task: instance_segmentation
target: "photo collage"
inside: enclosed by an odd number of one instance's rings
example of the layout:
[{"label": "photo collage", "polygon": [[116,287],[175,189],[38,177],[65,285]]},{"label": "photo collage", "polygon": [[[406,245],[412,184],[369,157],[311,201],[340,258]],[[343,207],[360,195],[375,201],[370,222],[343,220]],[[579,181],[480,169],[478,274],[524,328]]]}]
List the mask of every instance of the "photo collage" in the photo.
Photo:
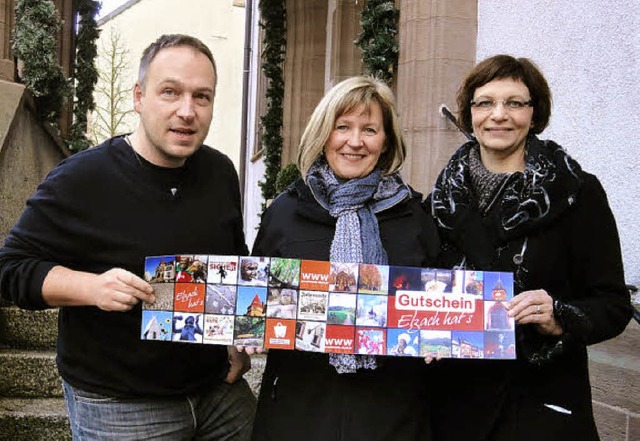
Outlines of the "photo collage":
[{"label": "photo collage", "polygon": [[149,256],[145,261],[144,278],[154,287],[156,303],[142,305],[141,339],[200,344],[234,345],[315,352],[425,357],[515,359],[515,322],[508,314],[505,303],[513,297],[513,273],[423,268],[248,256],[192,255]]}]

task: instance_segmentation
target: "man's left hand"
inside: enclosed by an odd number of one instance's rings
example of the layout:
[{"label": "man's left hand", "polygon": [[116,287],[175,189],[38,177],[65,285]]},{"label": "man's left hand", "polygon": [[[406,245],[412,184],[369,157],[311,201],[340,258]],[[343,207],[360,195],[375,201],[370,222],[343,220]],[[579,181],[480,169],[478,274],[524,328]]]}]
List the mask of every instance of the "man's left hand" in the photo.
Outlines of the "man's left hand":
[{"label": "man's left hand", "polygon": [[227,346],[228,352],[228,360],[230,365],[228,374],[226,378],[226,383],[233,383],[242,377],[251,367],[251,361],[249,355],[243,352],[239,352],[234,346]]}]

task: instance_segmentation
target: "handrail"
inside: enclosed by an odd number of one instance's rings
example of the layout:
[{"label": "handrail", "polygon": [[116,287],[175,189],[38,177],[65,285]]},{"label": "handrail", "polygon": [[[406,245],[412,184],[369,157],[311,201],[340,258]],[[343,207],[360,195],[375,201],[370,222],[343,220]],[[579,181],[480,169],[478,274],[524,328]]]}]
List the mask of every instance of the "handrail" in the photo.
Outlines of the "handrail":
[{"label": "handrail", "polygon": [[452,113],[446,106],[447,105],[442,104],[439,110],[441,115],[445,117],[451,121],[458,129],[461,132],[470,140],[474,140],[475,138],[469,133],[462,128],[458,123],[456,118]]},{"label": "handrail", "polygon": [[[640,324],[640,312],[633,304],[633,302],[631,302],[632,309],[633,313],[633,317],[638,324]],[[626,284],[627,288],[632,295],[638,292],[638,288],[634,285]]]}]

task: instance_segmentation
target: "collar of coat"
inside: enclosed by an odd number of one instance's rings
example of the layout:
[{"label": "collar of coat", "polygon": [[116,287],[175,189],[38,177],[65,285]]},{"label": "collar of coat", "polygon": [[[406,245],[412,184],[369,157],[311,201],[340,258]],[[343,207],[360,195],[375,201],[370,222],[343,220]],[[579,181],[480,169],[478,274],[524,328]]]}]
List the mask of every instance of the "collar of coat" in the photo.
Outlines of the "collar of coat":
[{"label": "collar of coat", "polygon": [[[497,245],[515,237],[525,236],[531,231],[553,222],[577,201],[579,190],[582,182],[580,165],[568,155],[562,147],[552,141],[547,140],[543,141],[534,136],[530,136],[527,145],[525,171],[512,173],[497,190],[486,210],[482,212],[478,210],[472,188],[469,167],[469,152],[477,145],[476,141],[467,142],[456,151],[437,179],[431,195],[431,211],[443,233],[459,240],[464,233],[469,239],[473,238],[474,246],[479,246],[478,242],[487,242],[485,245],[495,249]],[[458,243],[464,249],[469,249],[462,243]]]},{"label": "collar of coat", "polygon": [[[329,225],[335,225],[337,219],[330,215],[328,210],[319,203],[315,198],[309,187],[302,178],[297,178],[285,191],[297,198],[299,202],[296,208],[296,214],[302,217],[313,221],[317,223],[321,223]],[[383,203],[374,208],[374,212],[379,221],[389,218],[393,218],[407,215],[411,215],[412,211],[407,202],[412,199],[417,198],[421,201],[422,195],[408,186],[411,197],[405,197],[399,200],[395,200],[393,204]]]}]

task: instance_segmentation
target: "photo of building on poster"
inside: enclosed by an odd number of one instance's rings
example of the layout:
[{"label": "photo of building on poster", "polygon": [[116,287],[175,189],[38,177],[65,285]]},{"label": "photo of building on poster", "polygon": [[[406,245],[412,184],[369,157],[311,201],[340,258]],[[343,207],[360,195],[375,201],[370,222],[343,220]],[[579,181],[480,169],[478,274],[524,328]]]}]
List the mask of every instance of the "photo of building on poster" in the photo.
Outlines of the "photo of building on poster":
[{"label": "photo of building on poster", "polygon": [[326,328],[326,323],[307,320],[298,320],[296,324],[296,349],[307,351],[320,352],[324,352],[324,348]]},{"label": "photo of building on poster", "polygon": [[514,297],[512,273],[423,268],[248,256],[233,256],[190,254],[149,256],[145,261],[143,277],[153,286],[157,302],[142,305],[140,339],[192,344],[214,344],[334,353],[414,357],[515,359],[516,355],[515,320],[508,316],[506,303]]}]

